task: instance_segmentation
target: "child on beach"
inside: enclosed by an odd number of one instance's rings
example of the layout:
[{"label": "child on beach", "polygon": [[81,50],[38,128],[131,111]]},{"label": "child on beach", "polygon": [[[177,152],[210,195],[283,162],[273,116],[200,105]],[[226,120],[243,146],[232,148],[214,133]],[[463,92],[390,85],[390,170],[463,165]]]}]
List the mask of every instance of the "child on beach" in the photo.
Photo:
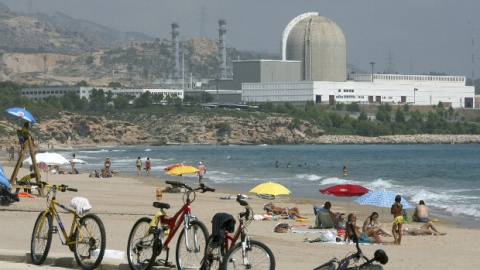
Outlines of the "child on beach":
[{"label": "child on beach", "polygon": [[[396,245],[400,245],[401,243],[402,234],[403,214],[403,206],[401,203],[401,197],[400,195],[396,195],[395,199],[395,203],[392,205],[391,210],[391,214],[393,215],[394,219],[392,228],[392,232],[394,239],[394,244]],[[401,233],[397,233],[397,231],[399,232]]]}]

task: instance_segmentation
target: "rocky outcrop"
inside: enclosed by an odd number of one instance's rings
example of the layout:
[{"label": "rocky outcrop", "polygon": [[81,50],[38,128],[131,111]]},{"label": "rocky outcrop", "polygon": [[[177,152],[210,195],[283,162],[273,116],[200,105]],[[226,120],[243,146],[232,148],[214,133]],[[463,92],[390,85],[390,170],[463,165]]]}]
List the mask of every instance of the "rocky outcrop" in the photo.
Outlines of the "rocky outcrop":
[{"label": "rocky outcrop", "polygon": [[[87,146],[110,145],[114,146],[123,145],[175,145],[179,144],[200,145],[222,145],[235,144],[239,145],[278,144],[443,144],[447,143],[468,144],[475,144],[480,143],[480,135],[400,135],[373,137],[369,137],[338,135],[325,135],[323,130],[305,121],[294,121],[290,117],[250,115],[243,118],[237,118],[217,115],[212,113],[208,115],[196,115],[182,114],[167,116],[162,116],[142,114],[136,116],[131,122],[116,120],[110,120],[104,117],[81,115],[66,112],[62,112],[56,119],[43,119],[31,129],[36,138],[36,144],[43,148],[49,145],[64,146]],[[4,121],[0,123],[7,135],[0,138],[2,145],[9,145],[16,141],[15,132],[18,128]]]}]

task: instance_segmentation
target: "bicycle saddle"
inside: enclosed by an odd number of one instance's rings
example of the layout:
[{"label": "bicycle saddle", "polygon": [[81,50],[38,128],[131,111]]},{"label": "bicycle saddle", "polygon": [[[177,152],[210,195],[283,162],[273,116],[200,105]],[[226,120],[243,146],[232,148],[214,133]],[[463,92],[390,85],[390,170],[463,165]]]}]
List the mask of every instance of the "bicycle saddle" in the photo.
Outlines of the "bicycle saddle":
[{"label": "bicycle saddle", "polygon": [[167,203],[155,202],[153,202],[153,207],[163,209],[169,209],[170,207],[171,206]]}]

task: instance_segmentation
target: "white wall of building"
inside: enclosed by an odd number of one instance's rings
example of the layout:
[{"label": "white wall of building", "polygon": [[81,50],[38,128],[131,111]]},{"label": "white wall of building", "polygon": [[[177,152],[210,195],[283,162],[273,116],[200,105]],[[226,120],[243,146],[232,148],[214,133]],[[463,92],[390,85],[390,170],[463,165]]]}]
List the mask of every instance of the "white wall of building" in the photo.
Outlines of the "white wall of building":
[{"label": "white wall of building", "polygon": [[[358,75],[357,81],[337,82],[323,82],[319,81],[311,82],[307,81],[286,83],[246,83],[242,84],[242,102],[257,104],[261,102],[305,102],[310,100],[317,101],[320,99],[322,103],[329,103],[330,96],[334,96],[336,102],[346,103],[359,102],[363,103],[376,102],[379,100],[383,103],[403,103],[421,105],[435,105],[440,102],[447,103],[451,103],[452,108],[461,108],[465,107],[465,98],[474,98],[474,86],[465,86],[466,77],[458,76],[436,76],[418,75],[374,74],[374,83],[371,82],[371,75]],[[378,79],[375,75],[379,75]]]}]

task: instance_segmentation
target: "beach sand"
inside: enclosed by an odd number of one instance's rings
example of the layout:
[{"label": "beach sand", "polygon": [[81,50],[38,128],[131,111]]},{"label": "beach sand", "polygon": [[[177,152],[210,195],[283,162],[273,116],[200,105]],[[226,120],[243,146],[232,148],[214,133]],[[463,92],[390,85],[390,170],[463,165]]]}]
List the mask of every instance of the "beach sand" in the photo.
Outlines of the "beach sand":
[{"label": "beach sand", "polygon": [[[48,182],[52,184],[64,184],[74,188],[78,188],[78,192],[57,192],[57,200],[68,206],[71,199],[78,196],[87,198],[92,206],[91,212],[97,214],[102,220],[105,226],[107,235],[107,250],[126,251],[128,236],[133,225],[140,217],[147,216],[152,217],[156,212],[151,203],[156,200],[156,188],[166,188],[165,181],[158,178],[133,175],[120,175],[105,179],[89,178],[88,173],[83,173],[76,175],[64,175],[52,174],[48,175]],[[449,233],[444,236],[403,236],[402,246],[386,245],[361,245],[362,250],[367,257],[372,257],[375,250],[380,248],[386,251],[390,259],[384,269],[455,269],[462,268],[473,269],[478,267],[475,257],[480,251],[477,242],[480,237],[480,230],[461,228],[453,222],[438,217],[437,227],[440,231]],[[324,263],[334,257],[341,259],[348,254],[356,251],[354,245],[339,245],[324,243],[314,243],[304,242],[305,238],[315,239],[321,235],[317,233],[276,233],[272,231],[278,222],[285,222],[292,226],[293,230],[313,232],[307,227],[314,224],[313,205],[321,205],[326,201],[290,196],[278,196],[275,201],[276,206],[290,207],[297,206],[301,214],[308,218],[311,222],[300,222],[290,219],[271,221],[253,221],[247,228],[247,234],[254,239],[265,243],[275,254],[277,269],[311,269]],[[30,243],[33,226],[38,214],[46,208],[46,199],[39,197],[34,198],[22,198],[21,201],[8,207],[0,207],[0,255],[11,254],[20,256],[30,252]],[[216,192],[198,193],[191,210],[207,227],[211,233],[211,219],[216,212],[228,212],[238,219],[238,213],[244,210],[235,200],[221,200],[217,197],[238,193],[232,190],[217,189]],[[351,201],[348,207],[358,218],[360,224],[372,211],[383,212],[379,207],[361,206]],[[169,203],[172,207],[167,211],[171,216],[183,205],[181,193],[163,193],[163,202]],[[57,236],[54,236],[49,256],[55,256],[74,259],[73,255],[66,246],[62,246]],[[246,194],[252,199],[248,200],[256,214],[264,214],[263,206],[266,201],[252,194]],[[332,212],[347,212],[347,202],[337,201],[332,196]],[[126,269],[127,259],[104,259],[105,264],[118,265],[118,269]],[[6,175],[11,176],[14,162],[3,161],[3,165]],[[392,218],[388,209],[384,209],[386,228],[390,232]],[[175,262],[175,242],[171,242],[170,261]],[[63,223],[71,223],[71,216],[62,214]],[[419,223],[405,223],[403,227],[420,227]],[[29,173],[26,168],[22,168],[18,178]],[[186,182],[196,187],[197,182]],[[47,180],[46,176],[42,174],[42,181]],[[162,253],[159,258],[164,258],[166,253]],[[168,269],[163,266],[154,269]]]}]

